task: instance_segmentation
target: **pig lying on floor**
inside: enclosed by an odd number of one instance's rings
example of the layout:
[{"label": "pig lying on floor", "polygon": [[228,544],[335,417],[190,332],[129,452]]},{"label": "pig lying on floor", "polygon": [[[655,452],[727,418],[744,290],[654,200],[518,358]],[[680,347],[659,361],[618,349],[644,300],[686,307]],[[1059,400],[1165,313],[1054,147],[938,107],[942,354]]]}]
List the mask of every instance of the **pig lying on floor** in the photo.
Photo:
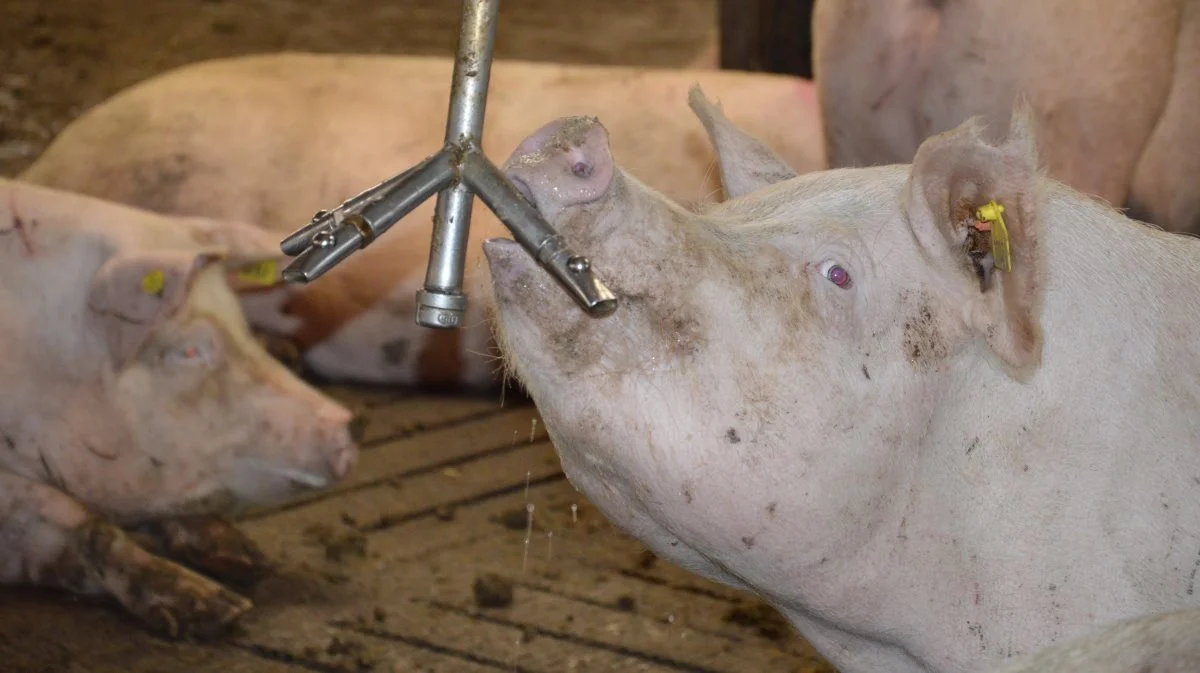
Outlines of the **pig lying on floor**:
[{"label": "pig lying on floor", "polygon": [[256,229],[218,222],[167,217],[91,198],[0,179],[0,340],[9,345],[0,372],[6,391],[0,407],[0,583],[36,585],[111,597],[154,630],[172,637],[214,635],[251,607],[251,602],[203,575],[241,584],[260,578],[266,563],[254,544],[215,516],[241,505],[275,501],[307,489],[324,488],[344,478],[356,461],[357,449],[349,435],[350,412],[300,381],[270,357],[251,336],[228,281],[243,265],[278,256],[277,248],[265,246]]},{"label": "pig lying on floor", "polygon": [[[514,242],[496,238],[483,244],[494,286],[500,348],[538,406],[570,481],[610,519],[663,557],[716,581],[753,591],[774,606],[843,673],[976,672],[1111,621],[1200,605],[1193,585],[1200,539],[1200,343],[1194,337],[1200,312],[1200,241],[1149,227],[1039,174],[1028,115],[1018,113],[1005,140],[991,145],[975,123],[927,140],[910,165],[824,171],[798,177],[762,143],[742,133],[696,90],[691,105],[712,133],[730,201],[689,213],[614,165],[606,129],[591,117],[559,120],[535,132],[512,155],[504,170],[575,249],[586,255],[623,303],[608,319],[591,318]],[[1002,243],[993,257],[989,229]]]},{"label": "pig lying on floor", "polygon": [[952,129],[973,115],[1002,127],[1018,94],[1030,103],[1041,132],[1039,154],[1049,176],[1118,206],[1130,206],[1134,215],[1173,231],[1200,233],[1200,35],[1200,0],[1108,0],[1098,12],[1095,0],[1042,0],[1016,3],[1003,0],[962,0],[955,2],[888,0],[817,0],[812,18],[814,73],[826,130],[826,149],[831,168],[910,162],[924,138]]},{"label": "pig lying on floor", "polygon": [[[444,135],[453,59],[446,58],[277,54],[216,60],[180,68],[134,86],[93,109],[65,129],[22,179],[162,212],[235,219],[258,224],[280,239],[307,222],[315,211],[335,205],[437,151]],[[491,298],[478,246],[484,237],[506,232],[487,208],[475,202],[467,269],[468,312],[461,331],[423,329],[415,324],[415,292],[422,286],[428,257],[434,200],[430,199],[375,243],[300,292],[288,305],[281,294],[262,293],[244,296],[245,311],[253,328],[295,340],[310,371],[330,379],[404,385],[488,387],[497,381],[486,318]],[[696,79],[729,102],[732,118],[772,142],[793,165],[806,170],[822,167],[820,131],[810,82],[769,75],[616,67],[576,66],[500,61],[493,68],[483,146],[500,160],[526,135],[529,115],[556,117],[587,112],[600,114],[640,159],[628,169],[650,177],[675,200],[705,201],[721,188],[713,173],[713,156],[700,128],[679,114],[676,103]]]}]

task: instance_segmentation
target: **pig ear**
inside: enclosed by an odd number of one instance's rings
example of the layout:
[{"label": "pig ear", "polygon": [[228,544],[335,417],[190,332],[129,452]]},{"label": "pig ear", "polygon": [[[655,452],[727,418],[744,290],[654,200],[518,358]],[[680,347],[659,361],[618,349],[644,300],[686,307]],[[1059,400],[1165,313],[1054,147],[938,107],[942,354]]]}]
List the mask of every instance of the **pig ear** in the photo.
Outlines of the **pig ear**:
[{"label": "pig ear", "polygon": [[182,221],[199,244],[223,250],[225,254],[222,261],[226,269],[229,286],[238,293],[275,289],[280,286],[293,287],[283,281],[281,272],[290,259],[280,249],[281,238],[262,228],[238,221],[200,217],[183,217]]},{"label": "pig ear", "polygon": [[154,251],[119,254],[112,257],[97,271],[90,288],[88,306],[99,322],[115,366],[119,369],[132,360],[153,331],[183,305],[195,276],[203,267],[215,260],[214,256],[178,251]]},{"label": "pig ear", "polygon": [[730,199],[737,198],[767,186],[796,177],[797,173],[780,158],[765,144],[742,131],[726,118],[720,107],[707,99],[698,85],[693,85],[689,92],[689,105],[703,125],[716,151],[726,197]]},{"label": "pig ear", "polygon": [[952,271],[952,277],[961,278],[969,304],[964,312],[973,328],[985,335],[990,346],[1016,376],[1024,377],[1040,363],[1042,337],[1038,314],[1042,280],[1038,228],[1041,193],[1032,112],[1023,100],[1017,101],[1006,138],[989,144],[980,120],[972,119],[955,129],[926,140],[916,152],[906,192],[906,215],[916,239],[933,262]]}]

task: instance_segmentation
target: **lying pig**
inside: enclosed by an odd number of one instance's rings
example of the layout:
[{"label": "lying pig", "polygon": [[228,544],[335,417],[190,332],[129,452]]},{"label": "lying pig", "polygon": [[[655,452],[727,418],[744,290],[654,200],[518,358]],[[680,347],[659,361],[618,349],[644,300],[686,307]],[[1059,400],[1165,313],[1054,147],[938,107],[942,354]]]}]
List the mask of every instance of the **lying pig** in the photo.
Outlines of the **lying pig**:
[{"label": "lying pig", "polygon": [[229,284],[245,266],[278,256],[277,248],[262,246],[256,229],[212,221],[169,217],[55,190],[0,179],[0,338],[10,354],[0,365],[0,379],[6,389],[0,411],[0,583],[36,585],[111,597],[153,630],[172,637],[214,635],[251,607],[250,601],[205,576],[241,584],[261,577],[265,562],[255,545],[217,517],[243,505],[270,502],[343,480],[357,459],[348,429],[351,413],[300,381],[267,355],[251,336]]},{"label": "lying pig", "polygon": [[1073,640],[1047,647],[1036,653],[1008,663],[992,673],[1195,673],[1200,670],[1200,611],[1192,610],[1126,620],[1096,630]]},{"label": "lying pig", "polygon": [[934,1],[880,0],[817,0],[813,20],[814,69],[826,134],[825,148],[832,168],[910,162],[924,139],[950,129],[976,114],[1002,127],[1018,94],[1025,97],[1041,130],[1039,154],[1050,176],[1116,205],[1131,207],[1131,214],[1174,231],[1200,233],[1200,49],[1200,0],[1119,0],[1105,3],[1101,12],[1092,0],[1044,0],[1016,3],[999,0]]},{"label": "lying pig", "polygon": [[1090,625],[1200,605],[1194,585],[1200,545],[1200,341],[1200,241],[1147,227],[1038,173],[1030,113],[1023,107],[1003,140],[990,144],[977,120],[923,142],[912,165],[821,171],[799,177],[761,141],[741,132],[696,90],[690,103],[712,135],[729,201],[690,213],[615,165],[605,127],[591,117],[555,121],[527,138],[504,166],[508,177],[610,285],[621,305],[604,320],[586,316],[525,250],[502,238],[483,243],[495,293],[498,341],[508,363],[537,405],[569,478],[607,517],[663,557],[708,578],[756,593],[776,608],[843,673],[966,673],[1083,633]]},{"label": "lying pig", "polygon": [[[134,86],[88,112],[66,129],[22,176],[26,180],[163,212],[236,219],[258,224],[280,239],[307,222],[315,211],[333,206],[437,151],[444,135],[453,59],[445,58],[277,54],[217,60],[183,67]],[[479,250],[481,239],[506,231],[479,201],[474,207],[467,267],[468,308],[463,330],[431,330],[415,324],[415,292],[424,285],[435,201],[431,198],[376,242],[288,300],[284,292],[246,294],[243,303],[251,325],[262,333],[293,339],[311,371],[328,379],[404,385],[490,387],[497,381],[486,319],[490,294]],[[721,187],[712,174],[713,157],[700,128],[689,128],[673,104],[697,78],[731,102],[730,115],[780,148],[793,165],[814,169],[823,165],[815,102],[809,82],[776,76],[621,67],[576,66],[500,61],[493,66],[483,145],[486,151],[507,153],[525,136],[528,114],[564,116],[590,110],[601,114],[643,159],[629,170],[655,179],[673,199],[704,202]]]}]

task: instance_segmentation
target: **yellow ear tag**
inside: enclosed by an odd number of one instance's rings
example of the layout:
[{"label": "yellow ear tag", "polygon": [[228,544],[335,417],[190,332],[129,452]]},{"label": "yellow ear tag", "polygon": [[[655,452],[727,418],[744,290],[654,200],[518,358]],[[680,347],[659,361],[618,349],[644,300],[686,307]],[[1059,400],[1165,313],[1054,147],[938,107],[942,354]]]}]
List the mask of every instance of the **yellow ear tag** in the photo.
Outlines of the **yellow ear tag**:
[{"label": "yellow ear tag", "polygon": [[278,278],[277,267],[277,262],[273,259],[244,266],[238,273],[237,277],[240,281],[255,285],[267,286],[275,284]]},{"label": "yellow ear tag", "polygon": [[992,252],[994,265],[997,269],[1007,272],[1012,272],[1012,261],[1009,234],[1002,215],[1005,210],[1004,206],[993,200],[980,207],[976,213],[979,220],[990,225]]},{"label": "yellow ear tag", "polygon": [[142,289],[145,294],[154,296],[161,295],[165,286],[165,273],[161,270],[154,270],[146,274],[142,280]]}]

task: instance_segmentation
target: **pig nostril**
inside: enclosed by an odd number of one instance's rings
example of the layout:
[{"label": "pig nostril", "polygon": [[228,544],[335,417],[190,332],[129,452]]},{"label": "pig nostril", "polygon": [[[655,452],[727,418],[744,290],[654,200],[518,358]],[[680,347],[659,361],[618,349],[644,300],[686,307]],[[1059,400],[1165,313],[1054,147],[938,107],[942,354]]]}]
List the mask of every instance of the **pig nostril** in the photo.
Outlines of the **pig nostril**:
[{"label": "pig nostril", "polygon": [[590,177],[593,171],[593,167],[587,162],[579,161],[572,166],[572,173],[579,178],[586,178]]},{"label": "pig nostril", "polygon": [[536,201],[531,190],[526,182],[518,176],[508,175],[509,180],[522,196],[532,205],[536,206]]}]

